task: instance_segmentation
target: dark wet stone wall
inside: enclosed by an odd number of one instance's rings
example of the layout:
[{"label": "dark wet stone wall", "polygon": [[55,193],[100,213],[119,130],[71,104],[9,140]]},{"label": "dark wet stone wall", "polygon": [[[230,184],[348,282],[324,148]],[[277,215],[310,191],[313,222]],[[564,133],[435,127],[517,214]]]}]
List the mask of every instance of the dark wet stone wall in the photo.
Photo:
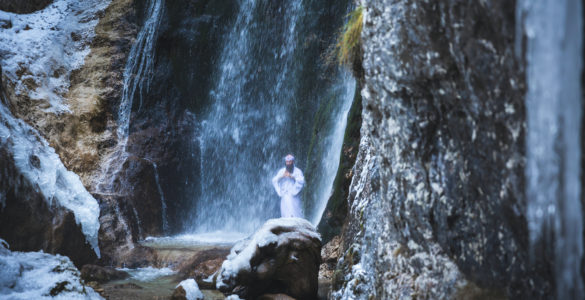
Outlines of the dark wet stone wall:
[{"label": "dark wet stone wall", "polygon": [[[362,210],[366,218],[349,221],[363,225],[366,239],[359,235],[346,235],[350,241],[363,245],[374,243],[372,250],[364,249],[362,254],[371,257],[369,271],[376,274],[372,289],[380,296],[404,287],[395,279],[405,275],[383,276],[384,270],[395,270],[403,248],[410,257],[423,253],[446,259],[440,266],[452,262],[458,267],[442,274],[461,272],[459,281],[473,284],[480,295],[547,298],[552,290],[550,267],[537,256],[534,263],[530,262],[525,214],[524,177],[524,145],[525,123],[523,62],[514,55],[515,27],[515,1],[397,1],[365,0],[365,21],[362,35],[364,55],[365,86],[362,90],[366,134],[370,137],[379,165],[380,197],[375,214],[370,207]],[[430,288],[419,288],[437,297],[461,295],[461,288],[445,289],[434,295]],[[428,275],[433,278],[432,271],[421,267],[429,264],[408,260],[418,276]],[[368,229],[368,215],[380,223],[377,233]],[[442,276],[437,278],[439,286],[453,285]],[[358,199],[349,206],[354,210],[362,201]]]}]

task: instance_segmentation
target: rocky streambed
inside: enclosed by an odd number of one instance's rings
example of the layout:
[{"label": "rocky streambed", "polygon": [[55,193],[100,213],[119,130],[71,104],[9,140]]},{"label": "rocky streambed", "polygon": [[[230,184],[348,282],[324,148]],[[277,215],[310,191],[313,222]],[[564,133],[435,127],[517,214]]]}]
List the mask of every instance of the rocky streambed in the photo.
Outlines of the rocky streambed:
[{"label": "rocky streambed", "polygon": [[105,299],[185,299],[185,289],[176,287],[193,278],[204,299],[224,299],[229,295],[237,295],[243,299],[328,299],[331,289],[331,281],[339,252],[339,238],[335,238],[322,248],[320,236],[312,225],[305,219],[271,219],[252,236],[235,241],[216,239],[212,242],[197,240],[192,236],[149,238],[138,243],[153,255],[140,268],[118,268],[86,265],[81,268],[81,278]]}]

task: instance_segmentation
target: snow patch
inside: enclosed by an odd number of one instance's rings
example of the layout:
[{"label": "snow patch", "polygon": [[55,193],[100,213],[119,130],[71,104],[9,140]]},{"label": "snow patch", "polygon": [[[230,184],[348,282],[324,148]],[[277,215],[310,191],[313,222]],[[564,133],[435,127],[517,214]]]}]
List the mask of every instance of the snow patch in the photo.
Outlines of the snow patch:
[{"label": "snow patch", "polygon": [[0,53],[2,69],[8,78],[16,84],[15,91],[18,95],[28,95],[31,99],[48,101],[50,105],[45,111],[56,113],[70,111],[63,99],[69,88],[71,71],[80,68],[83,64],[85,58],[90,51],[90,44],[95,34],[94,29],[99,20],[99,12],[103,10],[109,5],[110,1],[94,0],[83,1],[67,0],[56,0],[51,4],[42,10],[29,14],[19,14],[0,11],[0,23],[6,24],[0,28]]},{"label": "snow patch", "polygon": [[71,261],[66,256],[48,254],[41,252],[13,252],[8,249],[8,246],[4,240],[0,239],[0,299],[104,299],[91,288],[83,285],[80,278],[80,274]]},{"label": "snow patch", "polygon": [[22,121],[15,118],[4,105],[0,104],[0,146],[8,149],[19,171],[44,197],[50,206],[59,205],[72,211],[75,216],[76,223],[80,225],[83,233],[99,258],[100,252],[98,244],[99,216],[99,206],[97,202],[85,188],[76,174],[67,170],[53,148],[31,127]]},{"label": "snow patch", "polygon": [[184,280],[177,285],[177,289],[180,285],[185,290],[186,294],[186,299],[189,300],[203,300],[204,298],[203,294],[200,290],[195,280],[191,278],[191,279]]}]

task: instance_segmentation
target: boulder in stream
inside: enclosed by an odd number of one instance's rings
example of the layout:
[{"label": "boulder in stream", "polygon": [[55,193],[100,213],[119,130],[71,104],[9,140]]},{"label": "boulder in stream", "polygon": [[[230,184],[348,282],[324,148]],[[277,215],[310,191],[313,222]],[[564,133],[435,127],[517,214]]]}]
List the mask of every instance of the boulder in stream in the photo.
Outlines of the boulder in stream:
[{"label": "boulder in stream", "polygon": [[299,218],[269,219],[253,236],[238,243],[232,248],[218,275],[216,285],[219,290],[227,294],[235,294],[245,298],[254,298],[267,293],[282,293],[298,299],[313,299],[317,297],[318,285],[318,275],[320,260],[321,240],[320,236],[310,222]]},{"label": "boulder in stream", "polygon": [[191,279],[184,280],[178,284],[170,300],[203,300],[204,297],[197,284],[195,280],[191,278]]},{"label": "boulder in stream", "polygon": [[104,267],[96,265],[86,264],[81,269],[81,278],[87,282],[94,281],[101,283],[107,282],[113,280],[122,279],[127,279],[130,275],[126,272],[116,269],[112,267]]}]

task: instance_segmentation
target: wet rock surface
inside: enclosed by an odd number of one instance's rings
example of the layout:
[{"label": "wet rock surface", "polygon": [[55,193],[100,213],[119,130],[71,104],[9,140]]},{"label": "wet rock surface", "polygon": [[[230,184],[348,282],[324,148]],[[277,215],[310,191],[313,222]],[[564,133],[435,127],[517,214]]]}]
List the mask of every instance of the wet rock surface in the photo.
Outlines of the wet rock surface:
[{"label": "wet rock surface", "polygon": [[365,86],[362,90],[364,129],[369,141],[366,150],[360,144],[361,157],[367,157],[365,151],[376,157],[370,166],[364,168],[359,154],[350,193],[350,219],[345,229],[344,255],[333,283],[338,300],[353,294],[360,298],[399,298],[403,295],[415,295],[433,298],[500,297],[548,297],[551,288],[549,266],[538,261],[532,265],[528,258],[524,189],[524,87],[521,62],[514,56],[515,1],[450,1],[442,2],[365,0],[365,21],[362,35],[364,55]]},{"label": "wet rock surface", "polygon": [[127,272],[121,271],[116,269],[112,267],[105,267],[94,265],[84,265],[81,269],[81,278],[87,282],[94,281],[99,282],[97,283],[102,283],[113,280],[124,279],[130,276]]},{"label": "wet rock surface", "polygon": [[224,262],[217,278],[217,288],[226,295],[235,294],[245,298],[254,298],[266,293],[282,293],[298,299],[313,299],[317,297],[321,243],[320,238],[314,227],[307,220],[295,218],[282,218],[268,220],[252,237],[236,244],[225,262]]},{"label": "wet rock surface", "polygon": [[[35,100],[25,93],[20,93],[15,90],[30,75],[26,65],[21,66],[21,70],[14,75],[2,74],[2,85],[7,105],[15,116],[23,120],[37,130],[41,136],[49,142],[67,169],[75,172],[88,190],[93,190],[97,185],[96,181],[101,173],[101,165],[116,144],[116,140],[113,134],[115,107],[118,103],[122,88],[122,73],[128,49],[136,32],[135,16],[132,0],[113,0],[107,8],[87,17],[83,22],[96,22],[94,39],[88,40],[88,33],[75,31],[64,33],[55,32],[56,36],[62,35],[64,42],[71,40],[84,46],[89,46],[90,52],[84,59],[84,64],[75,70],[64,70],[58,66],[47,62],[47,69],[57,68],[56,72],[47,72],[46,77],[38,80],[52,81],[62,77],[65,71],[69,72],[67,90],[58,92],[69,109],[58,113],[52,111],[48,99]],[[83,246],[78,246],[77,239],[70,234],[76,229],[69,224],[57,220],[64,215],[50,209],[36,212],[37,208],[30,206],[28,208],[20,207],[19,219],[2,218],[3,223],[10,227],[27,223],[39,223],[23,240],[26,245],[38,244],[37,250],[51,248],[50,245],[64,241],[71,250],[66,253],[78,265],[95,262],[95,257],[91,259],[78,259],[85,251]],[[115,201],[100,201],[101,220],[111,221],[101,228],[100,243],[104,230],[117,228],[117,232],[105,233],[111,237],[103,240],[105,248],[104,258],[113,257],[120,248],[133,249],[132,238],[133,231],[121,232],[132,228],[118,225],[130,223],[124,215],[115,213],[120,205]],[[44,220],[52,219],[52,224],[60,224],[60,232],[64,237],[48,234],[42,237],[38,235],[51,229],[51,226],[43,226]],[[18,197],[34,197],[32,192],[21,191]],[[15,3],[29,4],[36,1],[11,1]],[[131,238],[119,238],[129,234]],[[24,229],[32,226],[18,226]],[[39,216],[32,220],[29,216]],[[114,242],[123,244],[110,245]],[[27,55],[35,55],[33,51]]]},{"label": "wet rock surface", "polygon": [[[78,266],[88,263],[93,263],[97,261],[96,254],[91,248],[82,232],[80,227],[76,222],[73,213],[65,208],[56,205],[52,207],[48,205],[46,200],[42,194],[34,189],[34,185],[23,178],[20,185],[12,186],[8,189],[3,207],[0,211],[0,236],[10,244],[13,251],[35,251],[42,250],[48,253],[66,255]],[[0,167],[7,176],[21,176],[16,172],[12,172],[14,167],[5,163],[9,156],[0,149]],[[11,182],[2,180],[0,187]]]},{"label": "wet rock surface", "polygon": [[17,13],[22,14],[31,13],[44,8],[53,2],[53,0],[21,0],[17,1],[11,0],[0,0],[0,10],[4,11]]},{"label": "wet rock surface", "polygon": [[341,255],[341,236],[336,236],[330,241],[322,247],[321,252],[321,263],[319,270],[319,277],[324,278],[329,280],[332,279],[333,274],[336,268],[337,263]]},{"label": "wet rock surface", "polygon": [[[39,182],[31,179],[29,172],[41,169],[40,151],[50,152],[41,137],[29,127],[21,123],[15,123],[12,116],[8,115],[4,107],[0,117],[2,136],[0,143],[0,237],[10,244],[12,250],[21,251],[41,251],[68,256],[76,266],[95,262],[97,258],[96,254],[88,242],[73,212],[60,204],[60,199],[54,199],[61,195],[55,195],[55,190],[50,191],[47,185],[54,189],[60,188],[56,183],[56,178],[44,178],[45,182]],[[23,138],[28,141],[33,148],[27,149],[27,145],[22,145],[23,141],[11,136],[24,132],[30,136]],[[28,156],[29,167],[17,164],[17,159]],[[2,80],[0,80],[0,100],[3,104],[5,94],[3,89]],[[71,182],[61,178],[64,184],[70,184]],[[48,175],[57,177],[57,174],[48,172]],[[0,66],[0,78],[3,70]],[[51,162],[44,161],[41,163],[46,164]],[[18,148],[21,152],[15,153]],[[36,174],[47,175],[40,172]]]},{"label": "wet rock surface", "polygon": [[209,282],[205,280],[220,270],[222,264],[229,253],[228,249],[215,248],[201,251],[198,252],[179,266],[178,271],[181,276],[185,278],[194,278],[201,289],[215,289],[215,285],[213,282]]},{"label": "wet rock surface", "polygon": [[174,291],[171,297],[171,300],[187,300],[186,293],[185,289],[181,286],[178,286]]}]

